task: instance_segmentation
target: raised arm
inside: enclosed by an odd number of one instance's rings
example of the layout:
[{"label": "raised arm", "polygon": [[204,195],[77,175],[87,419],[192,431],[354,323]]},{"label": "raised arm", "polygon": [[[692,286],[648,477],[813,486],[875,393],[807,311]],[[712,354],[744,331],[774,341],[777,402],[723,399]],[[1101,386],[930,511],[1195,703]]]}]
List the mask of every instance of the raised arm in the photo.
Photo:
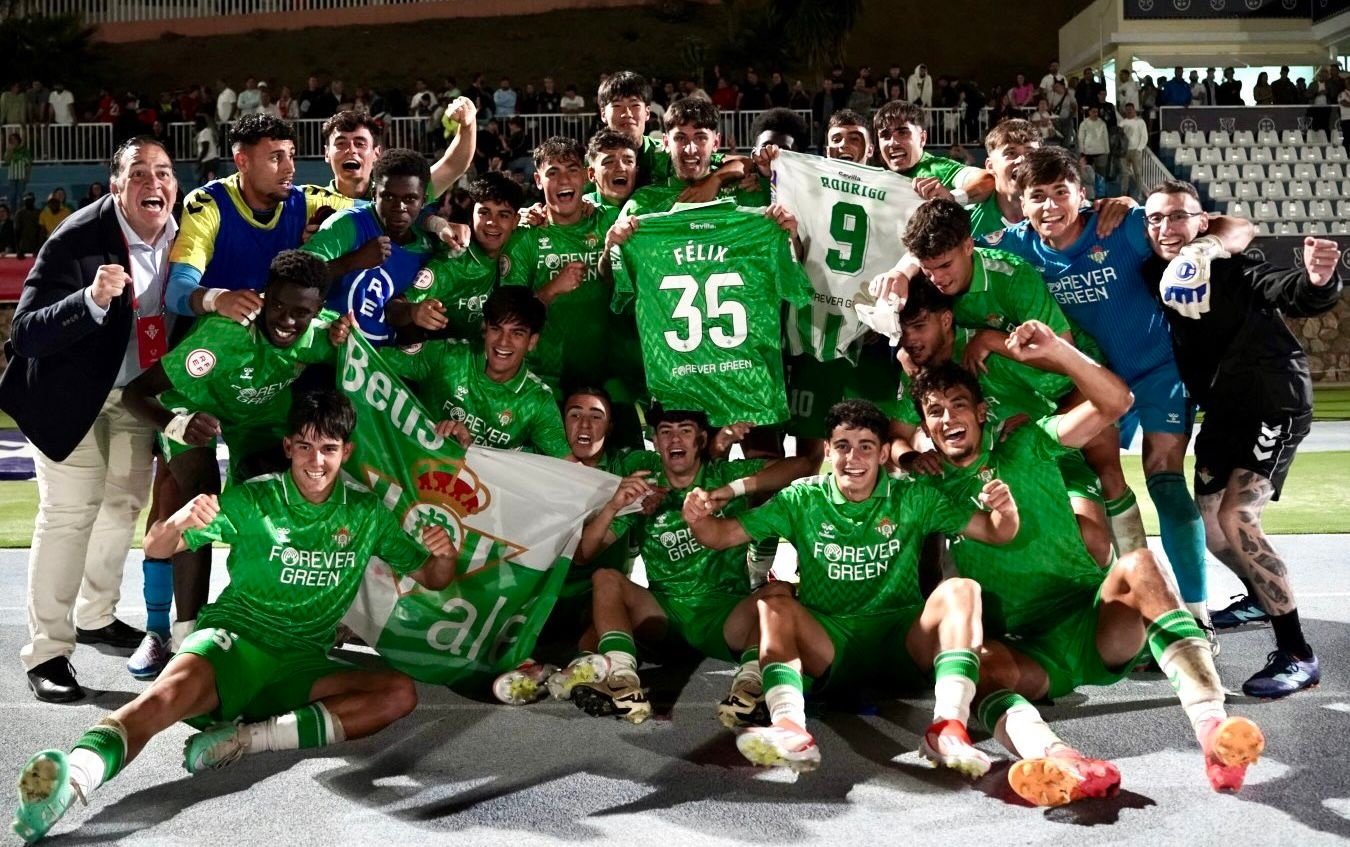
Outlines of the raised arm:
[{"label": "raised arm", "polygon": [[976,511],[962,532],[967,538],[987,544],[996,545],[1007,544],[1015,538],[1020,527],[1020,519],[1015,501],[1007,484],[1001,480],[994,479],[984,485],[979,496],[980,503],[989,511]]},{"label": "raised arm", "polygon": [[437,591],[447,587],[454,577],[458,552],[445,529],[439,526],[428,526],[422,530],[421,539],[430,554],[421,567],[408,575],[412,579],[430,590]]},{"label": "raised arm", "polygon": [[741,545],[749,544],[752,540],[738,519],[717,517],[713,513],[725,504],[702,489],[697,488],[687,494],[682,513],[695,538],[707,549],[722,550]]},{"label": "raised arm", "polygon": [[470,98],[460,96],[447,107],[447,114],[459,124],[459,130],[440,159],[431,168],[432,199],[440,198],[468,169],[476,152],[476,107]]},{"label": "raised arm", "polygon": [[219,512],[218,496],[210,494],[202,494],[194,497],[189,502],[168,518],[153,523],[146,531],[143,542],[143,551],[147,557],[157,559],[168,559],[174,554],[187,548],[182,537],[187,530],[206,527],[214,520]]},{"label": "raised arm", "polygon": [[650,471],[640,470],[623,479],[608,503],[585,522],[574,560],[578,564],[584,564],[606,549],[617,540],[618,534],[612,530],[612,525],[621,510],[637,501],[659,493],[646,478],[650,475]]},{"label": "raised arm", "polygon": [[1123,380],[1107,368],[1091,359],[1039,321],[1029,321],[1018,327],[1007,339],[1008,358],[1037,368],[1069,376],[1084,396],[1085,400],[1060,415],[1057,431],[1058,441],[1066,447],[1081,448],[1101,431],[1128,411],[1133,402],[1133,395]]}]

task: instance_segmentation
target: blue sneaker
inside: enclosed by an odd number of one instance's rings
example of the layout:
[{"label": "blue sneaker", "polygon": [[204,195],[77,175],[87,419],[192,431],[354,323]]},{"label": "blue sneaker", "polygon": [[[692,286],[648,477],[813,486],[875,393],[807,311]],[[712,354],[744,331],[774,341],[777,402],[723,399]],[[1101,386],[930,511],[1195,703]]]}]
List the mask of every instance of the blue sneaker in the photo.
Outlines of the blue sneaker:
[{"label": "blue sneaker", "polygon": [[1268,614],[1260,604],[1258,600],[1250,595],[1235,595],[1230,598],[1234,601],[1228,607],[1211,613],[1211,622],[1214,628],[1218,630],[1229,629],[1249,624],[1266,623],[1271,619]]},{"label": "blue sneaker", "polygon": [[139,680],[152,680],[158,676],[172,656],[166,638],[153,631],[147,631],[139,646],[127,662],[127,669],[132,676]]},{"label": "blue sneaker", "polygon": [[1311,656],[1306,660],[1301,660],[1282,650],[1277,649],[1269,654],[1265,668],[1255,674],[1243,684],[1243,693],[1249,696],[1268,699],[1274,699],[1284,697],[1303,689],[1317,686],[1320,682],[1320,669],[1317,657]]}]

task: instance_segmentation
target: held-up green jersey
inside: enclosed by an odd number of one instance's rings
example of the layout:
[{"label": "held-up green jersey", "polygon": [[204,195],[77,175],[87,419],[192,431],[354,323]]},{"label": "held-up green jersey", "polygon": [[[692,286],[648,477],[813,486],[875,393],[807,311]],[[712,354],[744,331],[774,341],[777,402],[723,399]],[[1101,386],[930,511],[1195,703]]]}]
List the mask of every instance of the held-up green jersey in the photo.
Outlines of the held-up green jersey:
[{"label": "held-up green jersey", "polygon": [[953,159],[935,155],[924,151],[919,161],[913,166],[900,174],[911,179],[930,178],[937,178],[942,185],[950,189],[954,186],[958,175],[967,166]]},{"label": "held-up green jersey", "polygon": [[[678,197],[689,187],[687,183],[673,179],[665,184],[654,183],[636,190],[623,207],[620,216],[641,215],[672,211],[676,206],[697,205],[703,204],[680,204]],[[738,181],[719,188],[717,201],[731,201],[740,206],[748,208],[767,207],[771,202],[771,188],[767,180],[761,177],[754,189],[746,190],[741,188]]]},{"label": "held-up green jersey", "polygon": [[558,296],[549,304],[546,322],[537,347],[527,360],[532,371],[556,390],[561,384],[602,384],[613,369],[612,351],[607,343],[619,321],[609,308],[613,295],[613,285],[598,272],[598,264],[604,250],[605,235],[616,216],[598,211],[573,224],[520,228],[504,249],[501,264],[501,285],[527,285],[537,293],[571,262],[582,262],[586,267],[581,285],[573,291]]},{"label": "held-up green jersey", "polygon": [[918,581],[918,556],[924,537],[933,532],[956,533],[965,529],[975,509],[955,503],[931,487],[908,481],[894,480],[882,473],[868,499],[858,503],[847,500],[839,489],[832,473],[801,479],[776,494],[770,501],[736,518],[754,541],[779,536],[789,541],[798,553],[798,599],[806,608],[829,615],[854,616],[883,614],[924,605]]},{"label": "held-up green jersey", "polygon": [[1012,543],[994,547],[965,538],[956,538],[950,549],[959,573],[981,584],[985,622],[990,634],[1032,634],[1054,626],[1065,613],[1088,604],[1105,576],[1084,546],[1057,459],[1068,449],[1058,444],[1058,415],[1020,427],[1002,440],[994,427],[988,428],[980,457],[963,469],[944,464],[943,476],[925,478],[952,498],[973,502],[986,482],[996,478],[1008,484],[1020,515],[1020,530]]},{"label": "held-up green jersey", "polygon": [[776,424],[789,417],[784,381],[780,316],[783,301],[802,307],[810,301],[812,286],[794,256],[788,234],[763,215],[719,202],[688,207],[668,213],[643,216],[636,232],[612,257],[615,280],[614,309],[621,312],[633,301],[649,392],[668,409],[703,410],[715,427],[742,420],[757,424]]},{"label": "held-up green jersey", "polygon": [[479,343],[443,340],[383,351],[384,360],[391,371],[418,384],[417,395],[433,414],[464,423],[471,433],[475,444],[502,449],[521,449],[558,458],[569,456],[571,452],[564,433],[559,409],[550,389],[523,365],[514,378],[504,383],[495,382],[485,373],[485,359]]},{"label": "held-up green jersey", "polygon": [[436,334],[459,339],[481,339],[483,303],[499,283],[499,261],[488,255],[474,240],[467,249],[458,256],[436,255],[416,277],[412,285],[402,294],[408,302],[415,303],[433,299],[437,300],[444,306],[448,323],[446,328]]},{"label": "held-up green jersey", "polygon": [[312,504],[298,492],[290,471],[263,476],[226,489],[219,497],[220,512],[208,526],[184,533],[185,544],[194,550],[209,542],[225,542],[231,547],[227,563],[230,581],[217,599],[200,611],[198,628],[216,627],[245,634],[267,647],[284,651],[326,651],[332,644],[337,625],[352,603],[370,558],[378,556],[401,576],[420,568],[429,554],[402,529],[395,515],[374,495],[358,487],[340,482],[325,503]]},{"label": "held-up green jersey", "polygon": [[[669,490],[656,513],[650,516],[636,513],[615,518],[610,530],[621,539],[629,529],[637,534],[650,590],[654,593],[683,598],[696,597],[712,593],[746,595],[750,593],[745,546],[719,551],[708,550],[696,540],[681,514],[686,494],[696,486],[710,491],[737,479],[753,475],[765,467],[764,460],[713,461],[702,464],[693,482],[686,488]],[[669,487],[658,452],[636,451],[625,460],[626,473],[644,469],[652,471],[648,479],[655,487]],[[718,516],[734,517],[749,507],[746,497],[737,497],[728,502]]]}]

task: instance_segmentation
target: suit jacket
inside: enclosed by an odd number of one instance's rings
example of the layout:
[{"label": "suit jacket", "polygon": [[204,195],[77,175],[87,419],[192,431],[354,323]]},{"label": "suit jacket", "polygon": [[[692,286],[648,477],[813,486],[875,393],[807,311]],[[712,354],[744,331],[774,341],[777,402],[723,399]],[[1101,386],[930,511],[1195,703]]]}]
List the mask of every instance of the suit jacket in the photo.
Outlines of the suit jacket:
[{"label": "suit jacket", "polygon": [[100,265],[118,264],[130,270],[128,248],[117,220],[111,194],[70,215],[41,248],[22,291],[5,351],[10,363],[0,379],[0,408],[10,414],[30,441],[52,461],[64,461],[88,432],[112,389],[130,342],[134,317],[131,285],[112,301],[102,324],[94,321],[84,300],[84,289],[91,284]]}]

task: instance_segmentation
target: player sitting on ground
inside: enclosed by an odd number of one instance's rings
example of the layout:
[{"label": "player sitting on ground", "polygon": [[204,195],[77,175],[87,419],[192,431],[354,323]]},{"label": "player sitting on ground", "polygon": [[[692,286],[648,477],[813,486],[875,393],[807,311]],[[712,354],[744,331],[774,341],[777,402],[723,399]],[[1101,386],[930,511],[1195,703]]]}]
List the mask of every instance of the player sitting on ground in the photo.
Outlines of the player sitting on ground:
[{"label": "player sitting on ground", "polygon": [[472,203],[472,240],[461,255],[438,253],[415,279],[412,286],[389,302],[385,320],[396,331],[400,342],[407,343],[433,338],[475,340],[481,337],[483,304],[498,284],[502,256],[517,230],[518,214],[524,200],[524,189],[508,175],[501,172],[488,172],[473,181],[468,189]]},{"label": "player sitting on ground", "polygon": [[362,670],[326,657],[338,623],[354,599],[370,557],[378,556],[396,572],[436,591],[452,579],[456,551],[443,527],[425,528],[419,545],[401,529],[397,518],[375,495],[341,481],[342,464],[351,454],[355,413],[349,401],[332,391],[304,394],[294,402],[284,449],[290,461],[289,470],[232,487],[219,497],[201,494],[167,520],[155,523],[144,536],[146,553],[160,557],[214,540],[230,543],[230,582],[216,602],[203,609],[199,627],[151,687],[83,734],[70,753],[49,749],[32,756],[19,775],[20,805],[12,828],[28,843],[42,838],[79,797],[82,802],[138,755],[152,737],[182,720],[201,730],[187,739],[184,766],[191,773],[230,765],[246,753],[316,747],[371,735],[411,712],[418,700],[412,680],[399,672]]},{"label": "player sitting on ground", "polygon": [[286,121],[264,114],[244,115],[229,132],[236,173],[192,191],[185,199],[180,230],[172,249],[165,305],[180,315],[218,313],[242,322],[253,319],[262,309],[258,293],[267,280],[269,263],[281,250],[300,248],[311,218],[353,206],[353,200],[318,186],[293,186],[295,170],[295,129]]},{"label": "player sitting on ground", "polygon": [[[334,362],[334,352],[321,323],[315,322],[330,283],[321,260],[297,250],[286,250],[274,258],[270,265],[265,304],[259,320],[246,326],[219,314],[200,318],[179,345],[125,388],[122,401],[130,412],[159,431],[160,450],[174,479],[173,499],[164,506],[171,513],[196,496],[221,491],[214,447],[217,437],[223,438],[229,450],[231,479],[234,483],[286,465],[277,448],[286,432],[292,385],[307,365]],[[180,642],[192,629],[199,610],[207,602],[211,568],[210,549],[181,552],[174,560],[175,613],[174,642]]]},{"label": "player sitting on ground", "polygon": [[913,179],[915,191],[925,199],[940,197],[955,201],[963,206],[981,203],[992,193],[995,179],[988,171],[929,153],[924,149],[927,142],[924,107],[891,100],[879,108],[872,117],[878,154],[882,165],[892,171]]},{"label": "player sitting on ground", "polygon": [[918,586],[918,552],[924,537],[931,532],[958,533],[994,544],[1009,542],[1018,532],[1018,510],[1002,481],[990,480],[975,500],[990,511],[973,510],[969,500],[951,501],[927,484],[892,480],[883,471],[889,450],[887,417],[869,401],[849,400],[832,407],[828,417],[827,453],[832,473],[798,481],[755,510],[735,516],[713,516],[719,499],[699,487],[685,500],[685,517],[697,541],[711,549],[725,549],[770,536],[781,536],[797,549],[799,582],[797,600],[785,592],[759,599],[760,664],[772,725],[747,729],[737,739],[738,749],[756,765],[784,765],[803,772],[819,766],[820,752],[805,725],[804,674],[836,690],[883,678],[916,688],[930,668],[936,676],[934,720],[924,735],[920,753],[935,762],[976,777],[988,771],[990,759],[971,744],[966,727],[979,673],[978,651],[982,638],[979,586],[968,580],[946,580],[925,602]]},{"label": "player sitting on ground", "polygon": [[1025,759],[1012,767],[1008,780],[1018,794],[1033,803],[1049,805],[1115,792],[1120,772],[1110,763],[1087,759],[1052,734],[1027,701],[1064,696],[1080,685],[1110,685],[1128,674],[1141,656],[1151,653],[1173,685],[1204,753],[1206,774],[1215,790],[1236,790],[1263,748],[1263,737],[1254,722],[1224,713],[1224,693],[1207,639],[1181,601],[1158,558],[1145,548],[1125,554],[1104,574],[1083,546],[1056,459],[1063,449],[1080,446],[1130,407],[1132,397],[1124,381],[1065,342],[1044,324],[1033,320],[1017,328],[1008,340],[1009,355],[1023,363],[1070,375],[1086,399],[1067,411],[1018,428],[1009,434],[987,426],[987,410],[977,379],[954,362],[926,369],[916,382],[912,401],[923,417],[925,429],[945,461],[941,478],[927,478],[952,498],[972,497],[993,479],[1004,481],[1018,502],[1023,522],[1017,539],[999,548],[968,536],[955,539],[950,550],[959,575],[979,582],[985,599],[986,650],[982,658],[980,719],[1011,751]]},{"label": "player sitting on ground", "polygon": [[1245,682],[1242,691],[1252,697],[1281,697],[1320,682],[1319,662],[1304,637],[1286,566],[1261,527],[1262,512],[1269,500],[1278,499],[1297,447],[1311,429],[1312,389],[1305,353],[1281,317],[1308,317],[1326,312],[1337,304],[1342,284],[1338,272],[1341,253],[1334,240],[1306,238],[1299,270],[1277,270],[1241,257],[1215,259],[1206,275],[1194,273],[1194,264],[1174,265],[1179,274],[1164,268],[1206,232],[1209,223],[1192,185],[1169,181],[1152,190],[1145,207],[1149,236],[1156,258],[1147,269],[1146,278],[1161,280],[1151,288],[1164,305],[1179,371],[1193,399],[1206,413],[1196,441],[1194,490],[1206,525],[1208,549],[1242,579],[1248,593],[1212,617],[1215,628],[1229,628],[1249,621],[1270,620],[1277,643],[1264,668]]},{"label": "player sitting on ground", "polygon": [[[636,639],[651,644],[667,641],[690,646],[701,655],[753,665],[757,658],[756,611],[750,592],[761,585],[768,574],[748,574],[744,546],[725,545],[718,551],[707,549],[693,538],[680,513],[686,492],[696,488],[709,490],[710,508],[734,514],[748,507],[745,495],[776,490],[819,467],[820,454],[781,460],[704,460],[708,424],[703,412],[659,410],[654,417],[656,451],[638,451],[627,458],[624,467],[637,470],[625,479],[609,503],[586,523],[576,559],[586,563],[631,530],[638,539],[649,586],[643,589],[618,570],[595,570],[591,627],[581,641],[584,650],[592,647],[598,652],[581,656],[549,680],[550,691],[560,699],[570,699],[593,716],[614,715],[636,723],[650,717],[651,707],[639,681]],[[649,513],[619,516],[619,511],[644,499]],[[729,428],[742,436],[748,427]]]},{"label": "player sitting on ground", "polygon": [[[921,276],[909,284],[909,296],[899,315],[903,333],[901,344],[915,373],[950,361],[959,362],[975,331],[955,325],[952,301]],[[1061,374],[1038,370],[1003,356],[990,356],[977,376],[992,419],[1003,423],[1019,415],[1035,420],[1054,413],[1060,398],[1073,392],[1073,382]],[[1058,459],[1084,543],[1098,565],[1108,565],[1112,556],[1110,535],[1105,526],[1100,482],[1079,450],[1068,450]],[[922,436],[922,420],[909,398],[914,378],[901,369],[902,388],[896,401],[881,406],[891,416],[892,458],[898,468],[912,473],[939,474],[942,468],[941,455],[932,449],[919,452],[914,445]]]},{"label": "player sitting on ground", "polygon": [[[385,364],[393,372],[415,383],[415,394],[433,415],[444,415],[434,430],[443,437],[453,437],[466,448],[471,444],[506,449],[523,450],[561,458],[570,455],[557,404],[547,386],[523,364],[527,353],[537,345],[546,318],[544,306],[528,291],[519,287],[503,287],[493,292],[484,304],[482,342],[445,340],[420,343],[404,348],[387,348],[383,353]],[[333,326],[329,334],[334,345],[344,344],[351,322],[346,320]]]}]

